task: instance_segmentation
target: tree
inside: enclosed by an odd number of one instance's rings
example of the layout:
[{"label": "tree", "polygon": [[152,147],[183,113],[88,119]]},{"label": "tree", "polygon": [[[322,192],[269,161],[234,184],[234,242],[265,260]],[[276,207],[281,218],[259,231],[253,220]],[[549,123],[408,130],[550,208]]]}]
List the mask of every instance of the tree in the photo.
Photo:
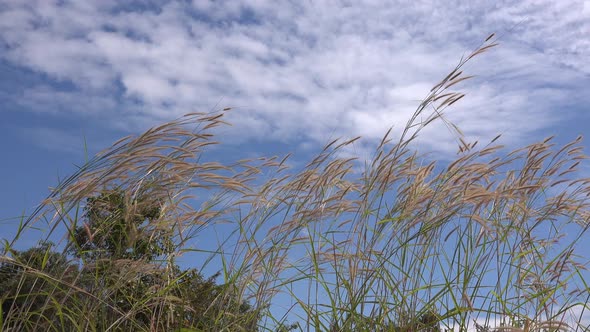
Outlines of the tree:
[{"label": "tree", "polygon": [[41,242],[38,246],[22,251],[11,250],[12,260],[0,264],[0,298],[3,324],[0,328],[8,329],[21,329],[28,324],[34,323],[39,328],[46,327],[56,323],[57,316],[55,304],[63,305],[71,299],[66,286],[72,283],[78,271],[77,266],[68,261],[66,255],[52,251],[53,244],[49,242]]},{"label": "tree", "polygon": [[230,318],[234,324],[237,323],[240,331],[255,331],[259,318],[258,312],[250,305],[244,301],[239,301],[235,293],[227,293],[228,285],[220,285],[215,283],[215,279],[220,275],[218,273],[206,279],[195,269],[190,269],[183,272],[176,284],[176,288],[174,294],[184,300],[186,305],[179,313],[186,325],[196,329],[205,331],[217,325]]},{"label": "tree", "polygon": [[[161,202],[147,191],[134,196],[119,187],[86,199],[86,205],[80,224],[72,229],[66,249],[61,253],[55,252],[53,243],[43,242],[27,251],[11,251],[12,259],[0,264],[0,302],[2,306],[2,318],[0,329],[25,330],[105,330],[120,331],[139,330],[176,331],[211,331],[222,325],[228,331],[255,331],[259,320],[258,312],[238,296],[234,286],[216,284],[218,273],[206,279],[197,269],[182,269],[171,260],[162,260],[175,249],[171,232],[159,226],[162,221]],[[69,317],[85,317],[84,321]]]},{"label": "tree", "polygon": [[169,230],[154,226],[161,216],[160,201],[151,197],[149,192],[142,192],[135,197],[121,189],[107,190],[95,197],[88,197],[84,211],[84,223],[74,229],[71,241],[70,251],[74,256],[93,261],[101,259],[124,259],[152,261],[159,256],[171,253],[173,249],[172,235]]},{"label": "tree", "polygon": [[[237,295],[224,291],[233,288],[215,284],[218,274],[206,279],[195,269],[183,270],[173,262],[159,259],[173,252],[174,248],[173,236],[170,230],[161,226],[166,224],[161,209],[162,202],[148,190],[132,194],[120,188],[112,190],[106,190],[94,197],[87,198],[83,216],[83,224],[73,229],[68,251],[74,256],[83,260],[85,287],[90,293],[94,294],[110,305],[101,307],[104,316],[116,317],[115,311],[126,313],[133,312],[133,319],[142,326],[151,327],[158,320],[165,316],[176,322],[174,327],[196,327],[204,330],[232,316],[235,321],[241,321],[241,327],[254,331],[258,316],[248,304],[238,300]],[[161,329],[169,329],[171,325],[165,325]],[[168,301],[164,299],[177,299],[181,301]],[[224,310],[229,314],[226,318]]]},{"label": "tree", "polygon": [[295,322],[297,323],[283,323],[279,324],[279,325],[275,331],[276,332],[286,332],[293,331],[299,329],[300,329],[300,327],[299,323]]},{"label": "tree", "polygon": [[388,321],[384,323],[382,319],[377,319],[371,316],[363,316],[359,315],[352,318],[352,315],[345,321],[343,323],[333,322],[330,327],[330,331],[367,331],[390,332],[440,332],[440,319],[438,314],[431,310],[421,314],[417,318],[402,317],[402,321],[395,321],[397,322]]}]

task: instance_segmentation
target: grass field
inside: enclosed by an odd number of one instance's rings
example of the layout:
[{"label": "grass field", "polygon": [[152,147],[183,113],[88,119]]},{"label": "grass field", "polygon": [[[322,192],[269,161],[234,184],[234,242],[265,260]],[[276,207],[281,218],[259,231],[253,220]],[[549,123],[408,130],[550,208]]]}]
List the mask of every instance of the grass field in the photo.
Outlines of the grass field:
[{"label": "grass field", "polygon": [[[496,140],[489,142],[465,142],[459,129],[443,116],[448,108],[465,96],[454,85],[469,78],[461,71],[464,64],[495,46],[492,35],[429,92],[401,132],[386,132],[369,161],[340,157],[358,138],[331,141],[301,169],[289,168],[289,155],[227,163],[205,162],[208,151],[218,144],[215,129],[223,125],[227,109],[205,114],[194,113],[120,141],[85,164],[78,172],[61,182],[32,214],[22,220],[17,237],[6,241],[0,257],[1,266],[2,331],[300,331],[389,331],[494,330],[527,331],[587,330],[584,318],[588,295],[582,246],[588,229],[590,180],[581,177],[578,169],[584,160],[580,139],[561,147],[552,143],[552,138],[508,152]],[[415,142],[421,131],[435,121],[443,121],[458,139],[457,159],[443,164],[417,152]],[[13,249],[28,233],[39,228],[46,230],[47,240],[54,241],[24,256]],[[99,221],[113,216],[99,216],[107,201],[120,207],[117,224],[102,225]],[[212,234],[227,235],[216,247],[193,247],[194,239]],[[176,261],[191,254],[206,258],[194,261],[193,270],[180,270]],[[211,269],[220,272],[217,279],[200,278],[196,274]],[[207,286],[207,298],[194,294]]]}]

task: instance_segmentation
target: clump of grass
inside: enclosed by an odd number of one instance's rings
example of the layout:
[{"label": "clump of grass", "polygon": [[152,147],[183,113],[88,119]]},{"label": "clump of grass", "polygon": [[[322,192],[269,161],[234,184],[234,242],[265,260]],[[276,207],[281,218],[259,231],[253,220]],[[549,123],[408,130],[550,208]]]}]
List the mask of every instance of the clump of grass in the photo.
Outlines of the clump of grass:
[{"label": "clump of grass", "polygon": [[[551,138],[507,153],[494,140],[482,147],[462,140],[460,130],[444,118],[445,110],[465,95],[450,89],[468,78],[460,70],[467,61],[495,46],[491,38],[461,62],[447,77],[434,87],[409,120],[398,140],[389,131],[375,149],[374,157],[357,173],[358,160],[340,157],[340,152],[359,138],[331,142],[301,170],[288,169],[288,156],[245,160],[224,164],[205,160],[217,126],[224,125],[225,110],[208,114],[194,113],[152,129],[139,136],[124,138],[94,158],[56,188],[23,224],[16,239],[6,245],[0,261],[21,267],[24,272],[17,284],[23,289],[40,289],[31,293],[16,292],[30,306],[10,307],[1,325],[6,330],[155,330],[194,329],[182,315],[191,308],[176,287],[183,280],[171,272],[178,258],[193,252],[200,255],[190,265],[221,272],[220,288],[204,312],[218,312],[200,331],[272,330],[287,320],[299,322],[293,328],[322,331],[433,331],[468,328],[523,331],[583,329],[581,317],[571,319],[567,314],[585,307],[587,291],[577,246],[588,228],[590,180],[576,176],[582,159],[581,138],[557,149]],[[153,259],[115,259],[107,281],[97,272],[90,288],[80,280],[93,275],[77,269],[52,269],[52,264],[19,261],[9,254],[24,233],[35,227],[48,229],[47,240],[62,239],[63,252],[70,250],[75,231],[81,227],[80,209],[87,199],[114,190],[123,191],[127,214],[122,217],[129,225],[145,202],[137,197],[147,197],[162,212],[142,226],[142,232],[133,234],[148,242],[164,232],[171,238],[171,247]],[[460,139],[458,159],[443,165],[415,152],[412,144],[424,128],[435,121],[444,121]],[[152,278],[152,288],[138,292],[123,292],[137,276]],[[199,239],[222,233],[217,248],[199,247]],[[88,269],[97,268],[79,257],[69,263]],[[253,310],[245,315],[235,305],[247,300]],[[123,296],[129,305],[121,308],[115,300]],[[44,287],[23,287],[31,283]]]}]

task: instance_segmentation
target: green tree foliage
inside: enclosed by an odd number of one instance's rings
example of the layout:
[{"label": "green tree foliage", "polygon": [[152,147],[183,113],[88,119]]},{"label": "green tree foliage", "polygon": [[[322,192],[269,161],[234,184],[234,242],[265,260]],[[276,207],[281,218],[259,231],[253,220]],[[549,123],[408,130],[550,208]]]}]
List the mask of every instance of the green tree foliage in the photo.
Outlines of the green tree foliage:
[{"label": "green tree foliage", "polygon": [[186,305],[178,312],[184,322],[185,326],[190,326],[198,330],[205,331],[209,329],[213,326],[219,325],[224,320],[230,319],[239,324],[236,327],[236,331],[255,331],[259,318],[258,312],[246,302],[237,300],[237,298],[234,294],[225,292],[229,285],[220,285],[215,283],[215,279],[220,275],[216,274],[206,279],[195,269],[191,269],[183,271],[177,283],[174,292],[175,295],[184,300]]},{"label": "green tree foliage", "polygon": [[[134,196],[122,189],[104,190],[95,197],[87,198],[80,224],[73,228],[66,250],[62,253],[55,252],[53,244],[45,242],[36,247],[21,252],[12,250],[12,260],[0,264],[0,298],[2,305],[2,318],[1,327],[19,330],[71,330],[75,329],[102,331],[156,330],[160,331],[181,330],[207,331],[216,326],[234,326],[236,331],[256,331],[259,315],[248,303],[239,300],[235,292],[229,292],[231,285],[216,284],[219,273],[206,279],[197,269],[181,269],[168,255],[175,249],[171,232],[158,226],[162,218],[161,202],[147,192]],[[82,326],[62,318],[68,309],[86,313],[90,325]]]},{"label": "green tree foliage", "polygon": [[173,247],[172,236],[168,230],[156,226],[161,213],[160,206],[162,202],[152,199],[149,192],[140,193],[137,198],[120,189],[104,191],[96,197],[87,198],[83,225],[76,227],[74,231],[70,251],[75,256],[85,259],[95,261],[101,259],[110,259],[153,260],[159,256],[172,252]]},{"label": "green tree foliage", "polygon": [[296,331],[300,329],[301,328],[299,323],[283,323],[279,325],[275,331],[278,332],[283,332]]},{"label": "green tree foliage", "polygon": [[41,242],[38,246],[22,251],[11,250],[12,260],[0,264],[0,298],[3,322],[14,322],[7,325],[18,329],[27,329],[28,324],[35,324],[39,327],[47,327],[58,323],[60,316],[54,304],[65,304],[68,300],[68,286],[71,285],[78,271],[77,266],[70,263],[65,255],[52,251],[53,244],[49,242]]},{"label": "green tree foliage", "polygon": [[[174,251],[173,237],[169,229],[158,226],[166,223],[161,222],[164,217],[161,208],[162,202],[148,190],[131,194],[121,189],[102,191],[98,196],[88,198],[84,209],[83,224],[75,228],[68,251],[74,256],[83,259],[85,268],[85,287],[89,292],[98,296],[109,305],[102,306],[103,316],[117,317],[117,312],[128,313],[132,312],[136,322],[142,326],[152,328],[164,316],[173,316],[173,319],[161,320],[166,322],[177,321],[175,327],[195,327],[203,329],[214,326],[224,319],[224,313],[233,314],[235,320],[242,321],[241,327],[248,327],[249,331],[255,326],[257,317],[250,306],[224,291],[227,286],[215,284],[216,275],[206,279],[195,269],[183,270],[170,259],[166,260],[166,256]],[[158,328],[166,330],[172,327],[168,325]],[[99,330],[106,327],[100,325]]]},{"label": "green tree foliage", "polygon": [[342,325],[335,322],[331,324],[330,330],[331,332],[342,331],[364,331],[387,332],[441,332],[440,321],[439,315],[432,311],[428,311],[415,318],[405,317],[400,318],[400,321],[390,321],[385,323],[371,316],[357,316],[353,319],[347,319]]}]

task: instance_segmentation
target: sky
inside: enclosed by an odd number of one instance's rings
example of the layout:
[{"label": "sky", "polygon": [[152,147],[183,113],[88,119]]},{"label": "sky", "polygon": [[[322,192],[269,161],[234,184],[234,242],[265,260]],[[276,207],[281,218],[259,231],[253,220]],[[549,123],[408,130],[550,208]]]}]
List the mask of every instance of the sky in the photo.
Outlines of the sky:
[{"label": "sky", "polygon": [[[234,126],[224,134],[223,141],[247,156],[295,153],[294,160],[306,160],[312,151],[334,138],[363,136],[353,151],[362,155],[391,127],[397,135],[428,91],[456,66],[462,57],[477,48],[488,35],[495,32],[500,45],[471,62],[465,69],[476,78],[457,86],[468,95],[447,112],[447,118],[460,127],[469,140],[488,141],[502,133],[501,142],[510,148],[522,146],[555,134],[561,143],[589,133],[590,93],[590,1],[391,1],[369,0],[343,1],[207,1],[38,1],[2,0],[0,6],[0,149],[2,156],[0,179],[0,236],[13,233],[15,217],[31,211],[60,180],[71,173],[88,158],[126,134],[135,133],[190,112],[206,112],[232,106],[227,119]],[[419,144],[443,160],[456,155],[456,137],[440,122],[422,134]]]},{"label": "sky", "polygon": [[[460,127],[468,138],[485,141],[503,133],[502,144],[518,146],[555,134],[565,142],[587,132],[590,73],[590,6],[587,1],[433,1],[392,2],[388,1],[143,1],[120,3],[116,1],[3,1],[0,5],[0,143],[3,154],[1,199],[9,216],[18,215],[48,193],[47,189],[93,154],[123,136],[194,111],[209,111],[225,107],[234,108],[228,120],[234,127],[225,134],[224,140],[254,154],[288,150],[302,155],[334,138],[364,136],[358,149],[379,139],[389,127],[400,129],[428,91],[491,33],[496,33],[501,46],[474,60],[466,70],[477,77],[459,87],[469,94],[446,116]],[[456,152],[456,138],[439,122],[421,136],[422,145],[445,156]]]}]

